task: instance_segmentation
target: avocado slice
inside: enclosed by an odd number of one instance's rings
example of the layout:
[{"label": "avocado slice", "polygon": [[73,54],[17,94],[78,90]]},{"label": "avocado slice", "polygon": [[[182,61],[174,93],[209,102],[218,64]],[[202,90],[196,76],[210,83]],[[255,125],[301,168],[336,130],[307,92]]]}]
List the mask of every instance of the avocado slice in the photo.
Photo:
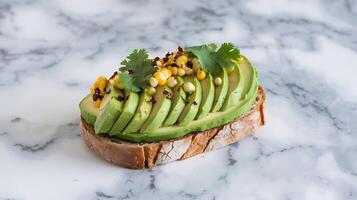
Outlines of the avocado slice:
[{"label": "avocado slice", "polygon": [[239,68],[245,80],[244,81],[242,92],[241,91],[242,95],[240,96],[240,100],[238,101],[238,105],[241,105],[245,103],[254,93],[254,85],[257,84],[258,74],[258,73],[256,70],[246,57],[242,56],[243,57],[243,61],[239,64]]},{"label": "avocado slice", "polygon": [[209,72],[207,76],[205,79],[204,79],[200,81],[201,86],[202,90],[202,100],[199,109],[198,113],[195,119],[200,119],[208,114],[212,107],[215,93],[215,87],[213,81],[212,75]]},{"label": "avocado slice", "polygon": [[153,106],[150,114],[148,118],[141,128],[141,133],[146,133],[154,130],[160,127],[167,116],[170,110],[171,105],[171,101],[172,91],[169,87],[165,86],[159,86],[156,88],[156,92],[153,98]]},{"label": "avocado slice", "polygon": [[216,127],[223,125],[233,120],[242,115],[251,109],[252,104],[256,101],[256,97],[258,92],[258,73],[246,58],[244,56],[244,62],[239,66],[245,66],[241,73],[244,77],[243,83],[244,87],[241,100],[232,105],[232,106],[221,112],[209,113],[207,116],[197,120],[195,120],[188,124],[184,126],[178,126],[162,127],[141,135],[139,134],[127,134],[121,138],[136,142],[147,142],[160,141],[175,138],[181,137],[191,132],[198,131],[204,131]]},{"label": "avocado slice", "polygon": [[125,101],[123,109],[119,117],[116,121],[111,130],[109,131],[110,135],[119,135],[134,115],[139,101],[139,97],[138,93],[134,92],[125,92]]},{"label": "avocado slice", "polygon": [[123,92],[116,88],[111,85],[109,85],[107,94],[104,97],[101,103],[99,110],[99,114],[96,121],[95,120],[94,127],[95,133],[99,134],[102,133],[108,133],[111,129],[118,118],[122,110],[123,106],[123,102],[118,100],[119,95],[122,99],[123,97]]},{"label": "avocado slice", "polygon": [[196,116],[198,112],[202,97],[202,90],[201,85],[198,79],[194,76],[188,76],[184,77],[184,82],[188,81],[192,83],[195,87],[195,92],[187,96],[186,104],[182,112],[179,117],[178,122],[179,125],[182,126],[186,125],[191,122],[193,121],[193,120]]},{"label": "avocado slice", "polygon": [[80,103],[79,105],[81,114],[81,116],[88,124],[93,125],[95,122],[99,112],[99,108],[96,107],[93,100],[92,99],[92,95],[90,94],[88,94]]},{"label": "avocado slice", "polygon": [[173,89],[172,103],[170,111],[168,115],[163,124],[163,126],[169,126],[176,123],[181,113],[185,106],[186,97],[186,93],[184,91],[182,86],[184,82],[182,78],[180,77],[176,77],[177,83],[177,84]]},{"label": "avocado slice", "polygon": [[224,68],[222,68],[222,73],[218,76],[222,79],[222,83],[220,86],[216,86],[215,91],[215,93],[213,105],[211,111],[212,112],[219,112],[222,107],[226,97],[228,90],[229,84],[227,70]]},{"label": "avocado slice", "polygon": [[236,102],[240,100],[244,87],[243,81],[244,82],[243,70],[241,70],[238,63],[237,62],[235,67],[234,65],[234,69],[233,72],[228,75],[229,85],[227,96],[223,105],[222,109],[223,111],[235,104]]},{"label": "avocado slice", "polygon": [[146,121],[150,114],[152,107],[152,99],[153,97],[147,93],[147,90],[143,90],[140,95],[139,100],[138,106],[137,108],[134,116],[125,129],[124,128],[123,134],[134,132],[134,133],[139,131],[139,130],[145,121]]}]

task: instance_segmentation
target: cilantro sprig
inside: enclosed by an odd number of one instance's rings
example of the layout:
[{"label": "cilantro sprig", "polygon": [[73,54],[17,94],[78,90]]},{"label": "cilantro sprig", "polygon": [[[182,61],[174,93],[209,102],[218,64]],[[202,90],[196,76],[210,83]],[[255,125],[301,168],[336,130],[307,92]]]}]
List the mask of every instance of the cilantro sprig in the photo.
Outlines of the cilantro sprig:
[{"label": "cilantro sprig", "polygon": [[138,92],[142,89],[146,88],[149,82],[149,80],[153,73],[157,71],[153,64],[153,60],[149,59],[148,52],[144,49],[135,49],[127,58],[120,63],[123,67],[122,66],[119,70],[124,73],[120,73],[120,81],[124,86],[125,90],[133,92]]},{"label": "cilantro sprig", "polygon": [[229,68],[235,65],[234,60],[236,60],[240,57],[240,53],[239,49],[234,46],[234,44],[230,43],[223,43],[217,51],[217,45],[213,44],[209,44],[198,46],[196,46],[185,48],[186,51],[190,52],[196,56],[200,62],[201,66],[204,70],[209,72],[214,75],[218,75],[221,71],[221,68]]}]

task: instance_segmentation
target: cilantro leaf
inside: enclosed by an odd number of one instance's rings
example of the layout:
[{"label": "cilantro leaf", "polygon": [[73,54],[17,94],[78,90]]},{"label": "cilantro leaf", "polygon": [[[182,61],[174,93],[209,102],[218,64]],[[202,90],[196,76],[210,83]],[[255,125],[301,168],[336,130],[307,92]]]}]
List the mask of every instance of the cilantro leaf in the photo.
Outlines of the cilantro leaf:
[{"label": "cilantro leaf", "polygon": [[240,51],[231,43],[223,43],[221,46],[214,55],[216,62],[221,66],[227,68],[234,66],[236,64],[232,61],[238,59],[240,55]]},{"label": "cilantro leaf", "polygon": [[226,68],[230,67],[235,64],[233,61],[238,59],[240,56],[239,48],[238,50],[232,43],[223,43],[220,48],[216,51],[217,47],[216,45],[212,43],[212,44],[203,45],[199,46],[195,46],[186,48],[185,50],[190,52],[195,55],[198,59],[200,63],[202,68],[206,71],[210,72],[211,74],[216,75],[220,73],[221,72],[221,68]]},{"label": "cilantro leaf", "polygon": [[219,73],[220,73],[220,69],[215,61],[213,56],[212,55],[212,50],[213,52],[216,50],[213,50],[214,46],[202,45],[203,46],[199,46],[189,47],[185,49],[185,50],[190,52],[194,54],[198,59],[203,70],[206,71],[207,71],[215,75]]},{"label": "cilantro leaf", "polygon": [[126,90],[134,92],[138,92],[142,89],[146,88],[149,82],[149,80],[152,75],[157,69],[153,66],[153,62],[149,57],[147,51],[144,49],[138,49],[140,50],[135,49],[127,58],[120,63],[124,66],[119,69],[122,72],[128,72],[126,73],[122,73],[120,76],[120,82],[124,84],[125,90]]},{"label": "cilantro leaf", "polygon": [[122,83],[127,91],[138,92],[141,90],[140,88],[136,86],[135,79],[134,77],[128,74],[124,73],[123,72],[120,76],[120,83]]}]

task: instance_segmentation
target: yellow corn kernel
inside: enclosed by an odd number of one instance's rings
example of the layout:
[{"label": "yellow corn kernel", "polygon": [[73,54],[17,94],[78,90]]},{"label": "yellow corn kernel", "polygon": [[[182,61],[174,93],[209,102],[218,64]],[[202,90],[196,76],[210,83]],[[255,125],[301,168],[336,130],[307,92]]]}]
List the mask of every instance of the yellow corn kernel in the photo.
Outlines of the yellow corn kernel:
[{"label": "yellow corn kernel", "polygon": [[167,81],[167,85],[171,88],[175,87],[177,83],[177,81],[174,77],[170,77]]},{"label": "yellow corn kernel", "polygon": [[186,64],[188,60],[187,57],[188,56],[181,55],[183,56],[179,56],[176,60],[176,64],[180,67],[185,64]]},{"label": "yellow corn kernel", "polygon": [[98,82],[98,86],[101,91],[104,91],[107,85],[107,79],[106,78],[104,79],[100,79]]},{"label": "yellow corn kernel", "polygon": [[159,85],[162,86],[166,84],[166,82],[167,78],[166,78],[165,74],[160,71],[159,72],[155,72],[154,75],[154,76],[157,80]]},{"label": "yellow corn kernel", "polygon": [[231,74],[234,70],[234,66],[227,68],[228,75],[229,74]]},{"label": "yellow corn kernel", "polygon": [[180,76],[184,76],[186,72],[185,71],[184,69],[180,68],[177,69],[177,74]]},{"label": "yellow corn kernel", "polygon": [[177,75],[177,72],[178,68],[176,67],[169,66],[171,67],[167,68],[171,71],[172,75]]},{"label": "yellow corn kernel", "polygon": [[156,93],[156,89],[153,87],[149,87],[146,92],[147,92],[148,95],[152,96]]},{"label": "yellow corn kernel", "polygon": [[97,78],[98,83],[99,82],[102,81],[106,81],[108,79],[104,76],[101,76]]},{"label": "yellow corn kernel", "polygon": [[198,80],[202,80],[205,79],[206,75],[206,74],[203,70],[199,69],[196,74],[196,75],[198,79]]},{"label": "yellow corn kernel", "polygon": [[164,68],[161,70],[162,72],[165,76],[166,78],[167,76],[166,80],[167,79],[172,76],[172,73],[168,68]]},{"label": "yellow corn kernel", "polygon": [[102,100],[98,99],[94,102],[96,107],[99,108],[101,104]]},{"label": "yellow corn kernel", "polygon": [[189,68],[185,68],[185,73],[188,75],[192,75],[193,73],[193,69]]},{"label": "yellow corn kernel", "polygon": [[149,83],[150,81],[150,85],[153,87],[156,87],[158,85],[158,81],[155,77],[151,77]]}]

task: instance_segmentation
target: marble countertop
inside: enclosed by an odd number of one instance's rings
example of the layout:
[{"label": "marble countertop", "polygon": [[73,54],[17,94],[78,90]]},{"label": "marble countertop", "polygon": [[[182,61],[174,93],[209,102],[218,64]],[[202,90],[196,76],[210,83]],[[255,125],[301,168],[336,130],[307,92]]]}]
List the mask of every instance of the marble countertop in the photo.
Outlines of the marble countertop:
[{"label": "marble countertop", "polygon": [[[0,91],[1,95],[0,120],[0,200],[24,200],[35,199],[68,200],[155,199],[188,200],[199,199],[218,200],[237,199],[260,200],[300,200],[304,199],[347,200],[357,199],[357,14],[357,2],[353,0],[310,0],[270,1],[266,0],[240,1],[231,0],[213,1],[121,0],[66,1],[0,0]],[[109,75],[126,55],[135,48],[147,48],[152,55],[161,55],[179,45],[183,46],[226,41],[232,41],[249,57],[260,72],[260,81],[266,90],[268,98],[267,125],[257,131],[256,135],[234,145],[181,162],[176,162],[148,170],[129,170],[113,166],[90,153],[79,135],[79,114],[78,103],[99,74]]]}]

